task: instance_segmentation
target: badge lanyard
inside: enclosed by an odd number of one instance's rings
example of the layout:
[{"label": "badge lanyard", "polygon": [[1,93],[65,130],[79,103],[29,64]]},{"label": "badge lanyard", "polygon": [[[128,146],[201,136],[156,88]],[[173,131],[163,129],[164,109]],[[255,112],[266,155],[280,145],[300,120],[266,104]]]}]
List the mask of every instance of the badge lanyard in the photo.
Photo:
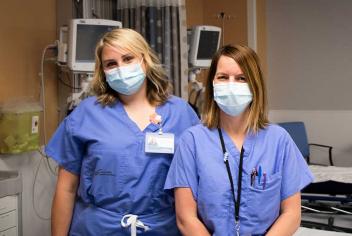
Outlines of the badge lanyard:
[{"label": "badge lanyard", "polygon": [[224,157],[224,162],[226,166],[227,171],[229,180],[230,182],[233,199],[234,204],[235,208],[235,224],[236,228],[237,236],[239,236],[239,230],[240,226],[239,217],[240,206],[241,198],[242,182],[243,162],[243,158],[244,150],[242,145],[240,156],[239,170],[238,177],[237,202],[235,198],[234,185],[228,159],[229,154],[226,150],[223,138],[222,132],[220,128],[218,128],[218,131],[221,144]]}]

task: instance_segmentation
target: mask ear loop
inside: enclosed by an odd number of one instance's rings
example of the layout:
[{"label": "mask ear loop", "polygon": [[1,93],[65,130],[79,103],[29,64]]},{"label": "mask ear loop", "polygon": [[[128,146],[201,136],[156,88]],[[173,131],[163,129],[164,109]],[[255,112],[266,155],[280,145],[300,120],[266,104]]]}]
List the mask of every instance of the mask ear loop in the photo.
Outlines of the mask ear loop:
[{"label": "mask ear loop", "polygon": [[[160,89],[158,85],[159,84],[154,83],[156,82],[154,81],[153,80],[148,78],[147,73],[147,71],[146,71],[145,72],[146,80],[150,80],[148,81],[150,82],[154,85],[157,90],[157,93],[160,93]],[[142,53],[142,58],[140,62],[140,66],[144,60],[145,63],[146,62],[144,58],[144,56]],[[144,64],[145,68],[145,70],[148,70],[147,69],[147,64]]]},{"label": "mask ear loop", "polygon": [[141,65],[144,60],[144,54],[142,53],[141,55],[141,59],[139,63]]},{"label": "mask ear loop", "polygon": [[[142,53],[142,57],[139,63],[139,66],[143,69],[142,64],[144,60],[144,57]],[[147,65],[145,63],[144,66],[145,70],[146,70]],[[146,75],[146,71],[142,70],[144,71],[145,76]]]}]

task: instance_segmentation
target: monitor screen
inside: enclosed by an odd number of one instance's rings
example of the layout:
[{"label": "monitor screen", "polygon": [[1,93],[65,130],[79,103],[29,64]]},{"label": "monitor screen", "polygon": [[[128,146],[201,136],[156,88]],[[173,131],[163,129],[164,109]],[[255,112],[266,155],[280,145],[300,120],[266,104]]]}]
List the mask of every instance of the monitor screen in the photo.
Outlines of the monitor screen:
[{"label": "monitor screen", "polygon": [[107,32],[111,31],[114,27],[107,25],[86,25],[80,24],[82,25],[77,25],[77,30],[76,53],[76,60],[82,62],[90,62],[94,61],[95,57],[94,52],[95,54],[95,48],[97,43],[102,36]]},{"label": "monitor screen", "polygon": [[213,31],[201,30],[200,33],[198,50],[197,57],[197,59],[207,59],[212,58],[213,55],[216,51],[218,47],[218,42],[220,34],[220,32],[218,31]]},{"label": "monitor screen", "polygon": [[121,22],[109,20],[101,19],[74,19],[70,21],[69,32],[69,39],[68,62],[68,66],[72,71],[93,72],[95,65],[95,50],[97,43],[104,34],[116,28],[121,28],[122,26]]},{"label": "monitor screen", "polygon": [[218,49],[220,43],[221,33],[221,28],[216,26],[202,25],[192,27],[192,29],[188,31],[189,55],[189,66],[192,68],[206,68],[210,66],[211,60],[214,54]]}]

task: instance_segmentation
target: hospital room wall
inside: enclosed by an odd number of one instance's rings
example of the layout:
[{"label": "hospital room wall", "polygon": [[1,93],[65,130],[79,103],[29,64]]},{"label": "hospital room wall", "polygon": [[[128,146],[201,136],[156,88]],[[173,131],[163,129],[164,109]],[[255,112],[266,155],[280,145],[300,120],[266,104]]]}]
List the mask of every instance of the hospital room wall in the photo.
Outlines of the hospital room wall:
[{"label": "hospital room wall", "polygon": [[[304,121],[307,129],[308,136],[310,143],[318,143],[333,146],[333,157],[337,166],[352,166],[352,95],[351,91],[352,85],[352,53],[352,27],[350,14],[352,7],[352,0],[340,0],[336,1],[322,0],[309,1],[303,0],[266,0],[266,5],[264,9],[267,19],[267,38],[268,83],[270,110],[270,117],[272,121]],[[326,152],[313,150],[312,159],[320,161],[327,160]]]},{"label": "hospital room wall", "polygon": [[[13,0],[11,1],[0,1],[0,7],[1,11],[0,18],[0,103],[7,103],[17,101],[34,101],[39,103],[40,83],[40,76],[39,78],[41,56],[42,52],[46,45],[51,44],[56,40],[56,0],[43,0],[31,1]],[[40,169],[37,168],[42,156],[37,152],[28,152],[23,154],[13,155],[6,155],[0,154],[0,170],[15,170],[21,172],[23,184],[22,193],[22,223],[23,235],[27,236],[50,235],[50,221],[40,218],[48,218],[50,215],[51,201],[53,192],[55,185],[55,177],[49,173],[44,162],[41,162]],[[47,136],[50,136],[57,126],[58,119],[57,114],[57,89],[56,68],[53,62],[46,62],[44,69],[46,91],[47,117]],[[33,195],[33,184],[36,172],[38,174],[34,188],[35,190]],[[35,212],[32,204],[34,204],[39,217]],[[52,57],[50,51],[46,57]],[[34,203],[32,197],[34,194]]]},{"label": "hospital room wall", "polygon": [[[12,0],[14,1],[1,1],[0,6],[2,10],[0,17],[0,63],[0,84],[0,103],[7,103],[17,101],[34,101],[39,103],[40,85],[40,79],[39,75],[40,71],[41,54],[46,45],[55,43],[56,37],[56,10],[55,0],[39,0],[34,2],[28,1]],[[49,137],[56,128],[58,120],[57,101],[57,89],[56,68],[55,63],[46,61],[44,65],[44,70],[46,93],[46,112],[47,118],[46,132]],[[53,54],[49,51],[47,55],[47,59]]]},{"label": "hospital room wall", "polygon": [[[216,1],[210,0],[186,0],[187,18],[187,23],[188,27],[195,25],[205,24],[206,25],[212,25],[222,27],[222,20],[219,16],[221,12],[226,13],[223,21],[224,25],[223,29],[224,41],[224,45],[229,43],[236,44],[238,43],[243,44],[247,44],[247,3],[246,5],[247,0],[220,0]],[[220,43],[222,46],[222,39]]]}]

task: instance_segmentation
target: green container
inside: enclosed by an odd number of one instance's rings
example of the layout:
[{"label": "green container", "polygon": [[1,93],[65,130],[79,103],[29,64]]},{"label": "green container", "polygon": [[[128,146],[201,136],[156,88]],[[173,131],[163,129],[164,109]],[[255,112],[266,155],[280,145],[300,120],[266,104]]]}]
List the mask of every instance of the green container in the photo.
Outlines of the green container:
[{"label": "green container", "polygon": [[24,103],[9,106],[11,105],[4,106],[0,108],[0,153],[7,154],[15,154],[39,149],[40,143],[39,120],[41,108],[38,104],[34,103]]}]

